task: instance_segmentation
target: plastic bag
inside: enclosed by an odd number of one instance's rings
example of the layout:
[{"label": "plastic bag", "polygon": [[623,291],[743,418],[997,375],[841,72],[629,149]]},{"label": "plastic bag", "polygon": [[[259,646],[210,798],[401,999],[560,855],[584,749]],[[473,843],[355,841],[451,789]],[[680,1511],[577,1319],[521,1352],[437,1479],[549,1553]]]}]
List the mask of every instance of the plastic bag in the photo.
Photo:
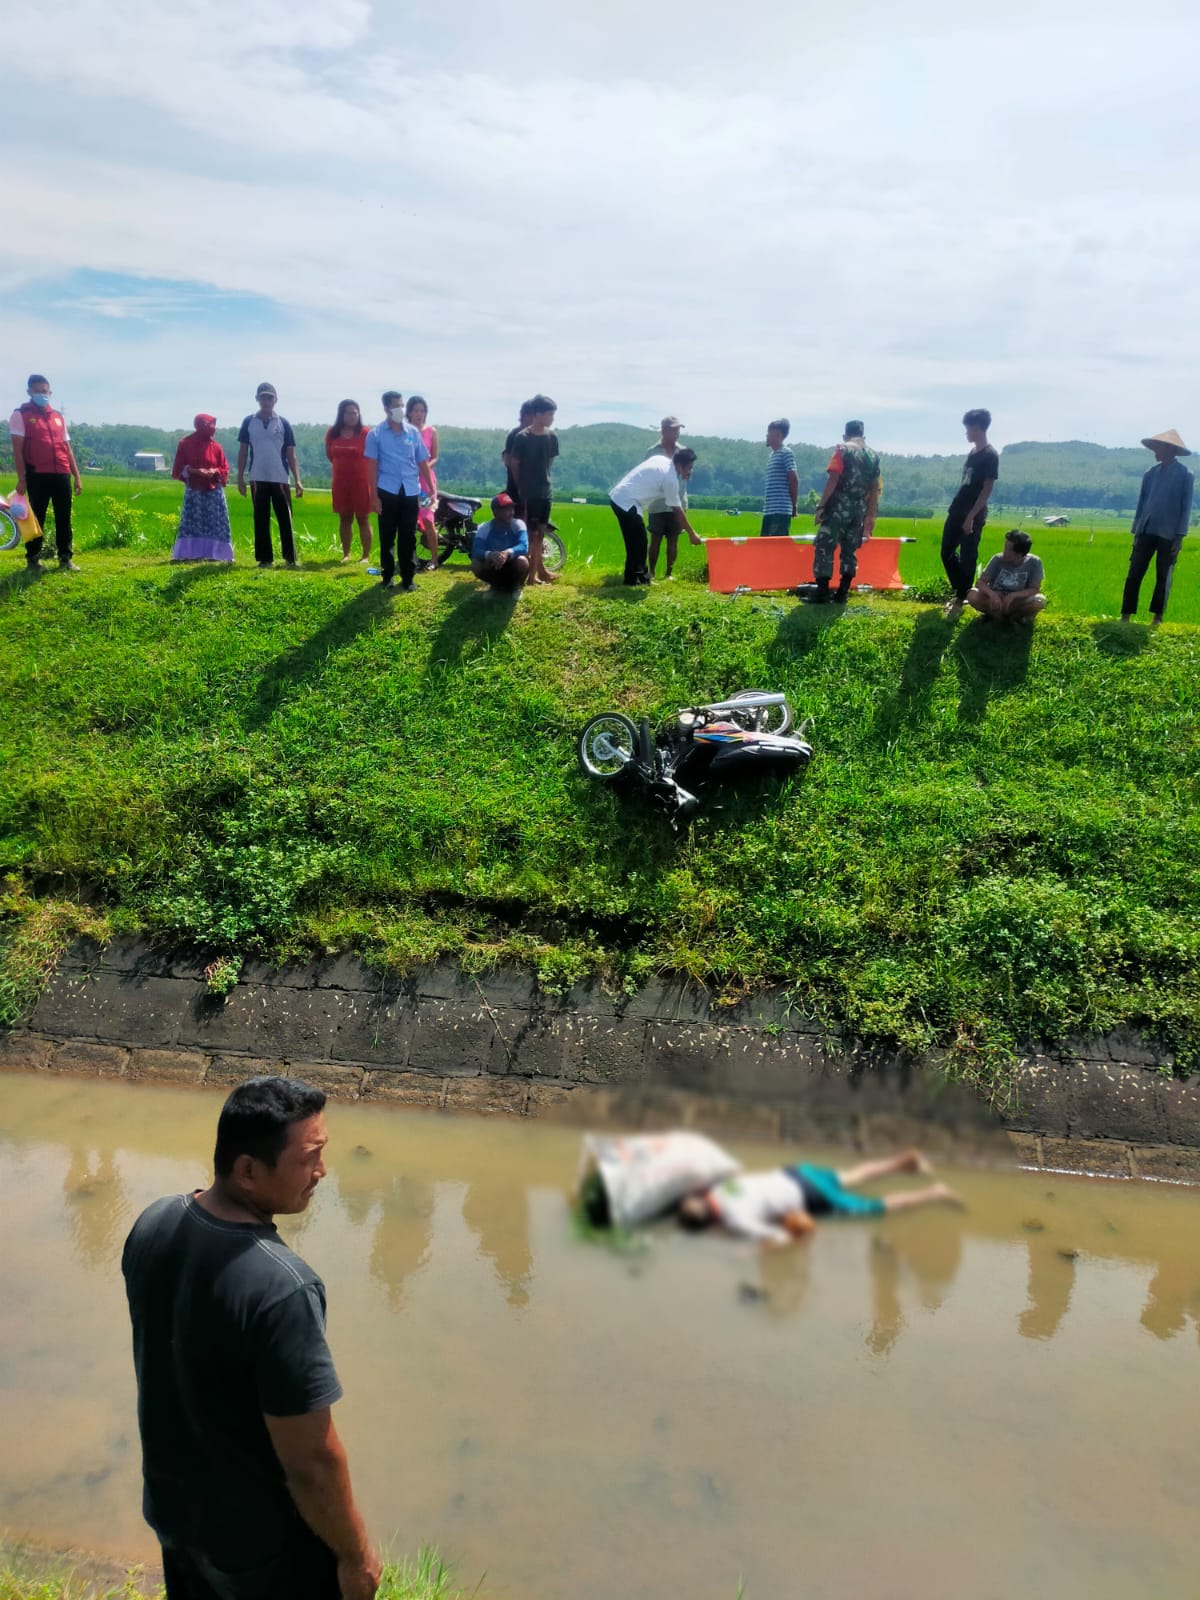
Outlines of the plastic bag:
[{"label": "plastic bag", "polygon": [[0,495],[0,550],[11,550],[22,544],[26,544],[40,536],[42,532],[39,522],[23,497],[14,491],[9,497]]},{"label": "plastic bag", "polygon": [[592,1170],[598,1171],[606,1192],[612,1224],[622,1229],[637,1226],[661,1215],[689,1194],[710,1187],[740,1170],[742,1164],[704,1135],[679,1130],[658,1135],[613,1136],[592,1134],[584,1136],[580,1173],[581,1180]]}]

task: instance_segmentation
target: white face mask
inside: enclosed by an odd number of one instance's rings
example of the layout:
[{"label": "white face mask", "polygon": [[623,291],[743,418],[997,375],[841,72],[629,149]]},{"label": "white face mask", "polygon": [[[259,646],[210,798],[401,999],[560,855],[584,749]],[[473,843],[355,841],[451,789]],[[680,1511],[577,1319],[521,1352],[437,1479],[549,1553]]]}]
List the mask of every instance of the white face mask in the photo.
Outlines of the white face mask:
[{"label": "white face mask", "polygon": [[405,411],[403,406],[393,406],[389,412],[390,419],[395,422],[400,423],[405,420]]}]

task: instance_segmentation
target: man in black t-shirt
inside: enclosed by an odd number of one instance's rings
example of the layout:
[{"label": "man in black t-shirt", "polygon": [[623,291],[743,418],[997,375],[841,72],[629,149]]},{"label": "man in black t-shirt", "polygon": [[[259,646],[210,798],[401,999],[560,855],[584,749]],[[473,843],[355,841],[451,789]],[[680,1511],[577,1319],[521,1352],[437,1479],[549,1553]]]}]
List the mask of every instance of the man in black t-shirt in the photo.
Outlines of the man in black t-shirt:
[{"label": "man in black t-shirt", "polygon": [[272,1218],[304,1211],[324,1173],[324,1092],[296,1079],[260,1078],[243,1083],[229,1095],[218,1122],[213,1183],[207,1190],[157,1200],[138,1218],[126,1242],[122,1262],[131,1317],[143,1456],[144,1514],[162,1544],[167,1600],[374,1600],[381,1570],[352,1495],[346,1458],[329,1410],[342,1393],[325,1337],[325,1290],[320,1278],[278,1237]]},{"label": "man in black t-shirt", "polygon": [[525,401],[520,408],[518,425],[508,431],[501,459],[506,471],[505,491],[513,501],[519,512],[520,508],[519,492],[514,475],[514,468],[511,456],[513,442],[519,433],[527,427],[532,415],[529,402]]},{"label": "man in black t-shirt", "polygon": [[958,618],[974,583],[981,532],[985,524],[987,503],[999,473],[999,454],[988,442],[987,434],[992,418],[986,409],[969,410],[962,419],[967,438],[972,447],[966,459],[961,485],[950,505],[943,529],[941,553],[944,568],[954,593],[944,612],[948,619]]},{"label": "man in black t-shirt", "polygon": [[546,570],[543,557],[545,532],[550,522],[552,490],[551,477],[553,462],[559,452],[558,438],[552,429],[557,406],[551,398],[538,394],[528,402],[529,424],[514,436],[506,451],[508,467],[515,484],[518,513],[528,529],[529,541],[530,580],[535,583],[551,583],[555,577]]}]

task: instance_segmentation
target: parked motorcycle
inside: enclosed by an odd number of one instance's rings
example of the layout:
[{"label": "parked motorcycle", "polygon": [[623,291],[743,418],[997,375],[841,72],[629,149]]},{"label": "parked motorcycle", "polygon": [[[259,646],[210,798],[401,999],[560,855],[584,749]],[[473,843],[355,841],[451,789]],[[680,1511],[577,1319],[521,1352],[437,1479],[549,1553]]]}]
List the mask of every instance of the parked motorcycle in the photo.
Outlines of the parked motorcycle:
[{"label": "parked motorcycle", "polygon": [[[439,493],[434,515],[434,522],[438,537],[437,565],[441,568],[454,553],[470,556],[472,542],[477,528],[475,517],[483,505],[483,501],[471,497]],[[544,563],[549,572],[558,573],[566,563],[566,546],[553,525],[548,523],[544,544]]]},{"label": "parked motorcycle", "polygon": [[633,781],[648,791],[676,827],[696,811],[706,790],[714,784],[757,774],[781,777],[803,772],[814,752],[806,737],[808,722],[792,735],[792,711],[785,695],[750,689],[724,700],[680,709],[652,738],[648,718],[636,724],[622,713],[611,711],[593,716],[579,733],[578,758],[584,774],[600,782]]}]

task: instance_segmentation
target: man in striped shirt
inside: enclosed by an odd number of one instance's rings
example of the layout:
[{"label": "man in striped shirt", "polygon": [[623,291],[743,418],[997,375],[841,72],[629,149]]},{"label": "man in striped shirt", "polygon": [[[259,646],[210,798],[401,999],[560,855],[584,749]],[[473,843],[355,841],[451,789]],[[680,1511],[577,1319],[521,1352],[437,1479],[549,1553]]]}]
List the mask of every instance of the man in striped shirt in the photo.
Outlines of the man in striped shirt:
[{"label": "man in striped shirt", "polygon": [[798,478],[793,451],[784,444],[790,430],[790,422],[785,418],[769,422],[765,441],[772,452],[767,467],[762,523],[760,534],[767,537],[785,537],[789,535],[791,519],[797,514]]}]

